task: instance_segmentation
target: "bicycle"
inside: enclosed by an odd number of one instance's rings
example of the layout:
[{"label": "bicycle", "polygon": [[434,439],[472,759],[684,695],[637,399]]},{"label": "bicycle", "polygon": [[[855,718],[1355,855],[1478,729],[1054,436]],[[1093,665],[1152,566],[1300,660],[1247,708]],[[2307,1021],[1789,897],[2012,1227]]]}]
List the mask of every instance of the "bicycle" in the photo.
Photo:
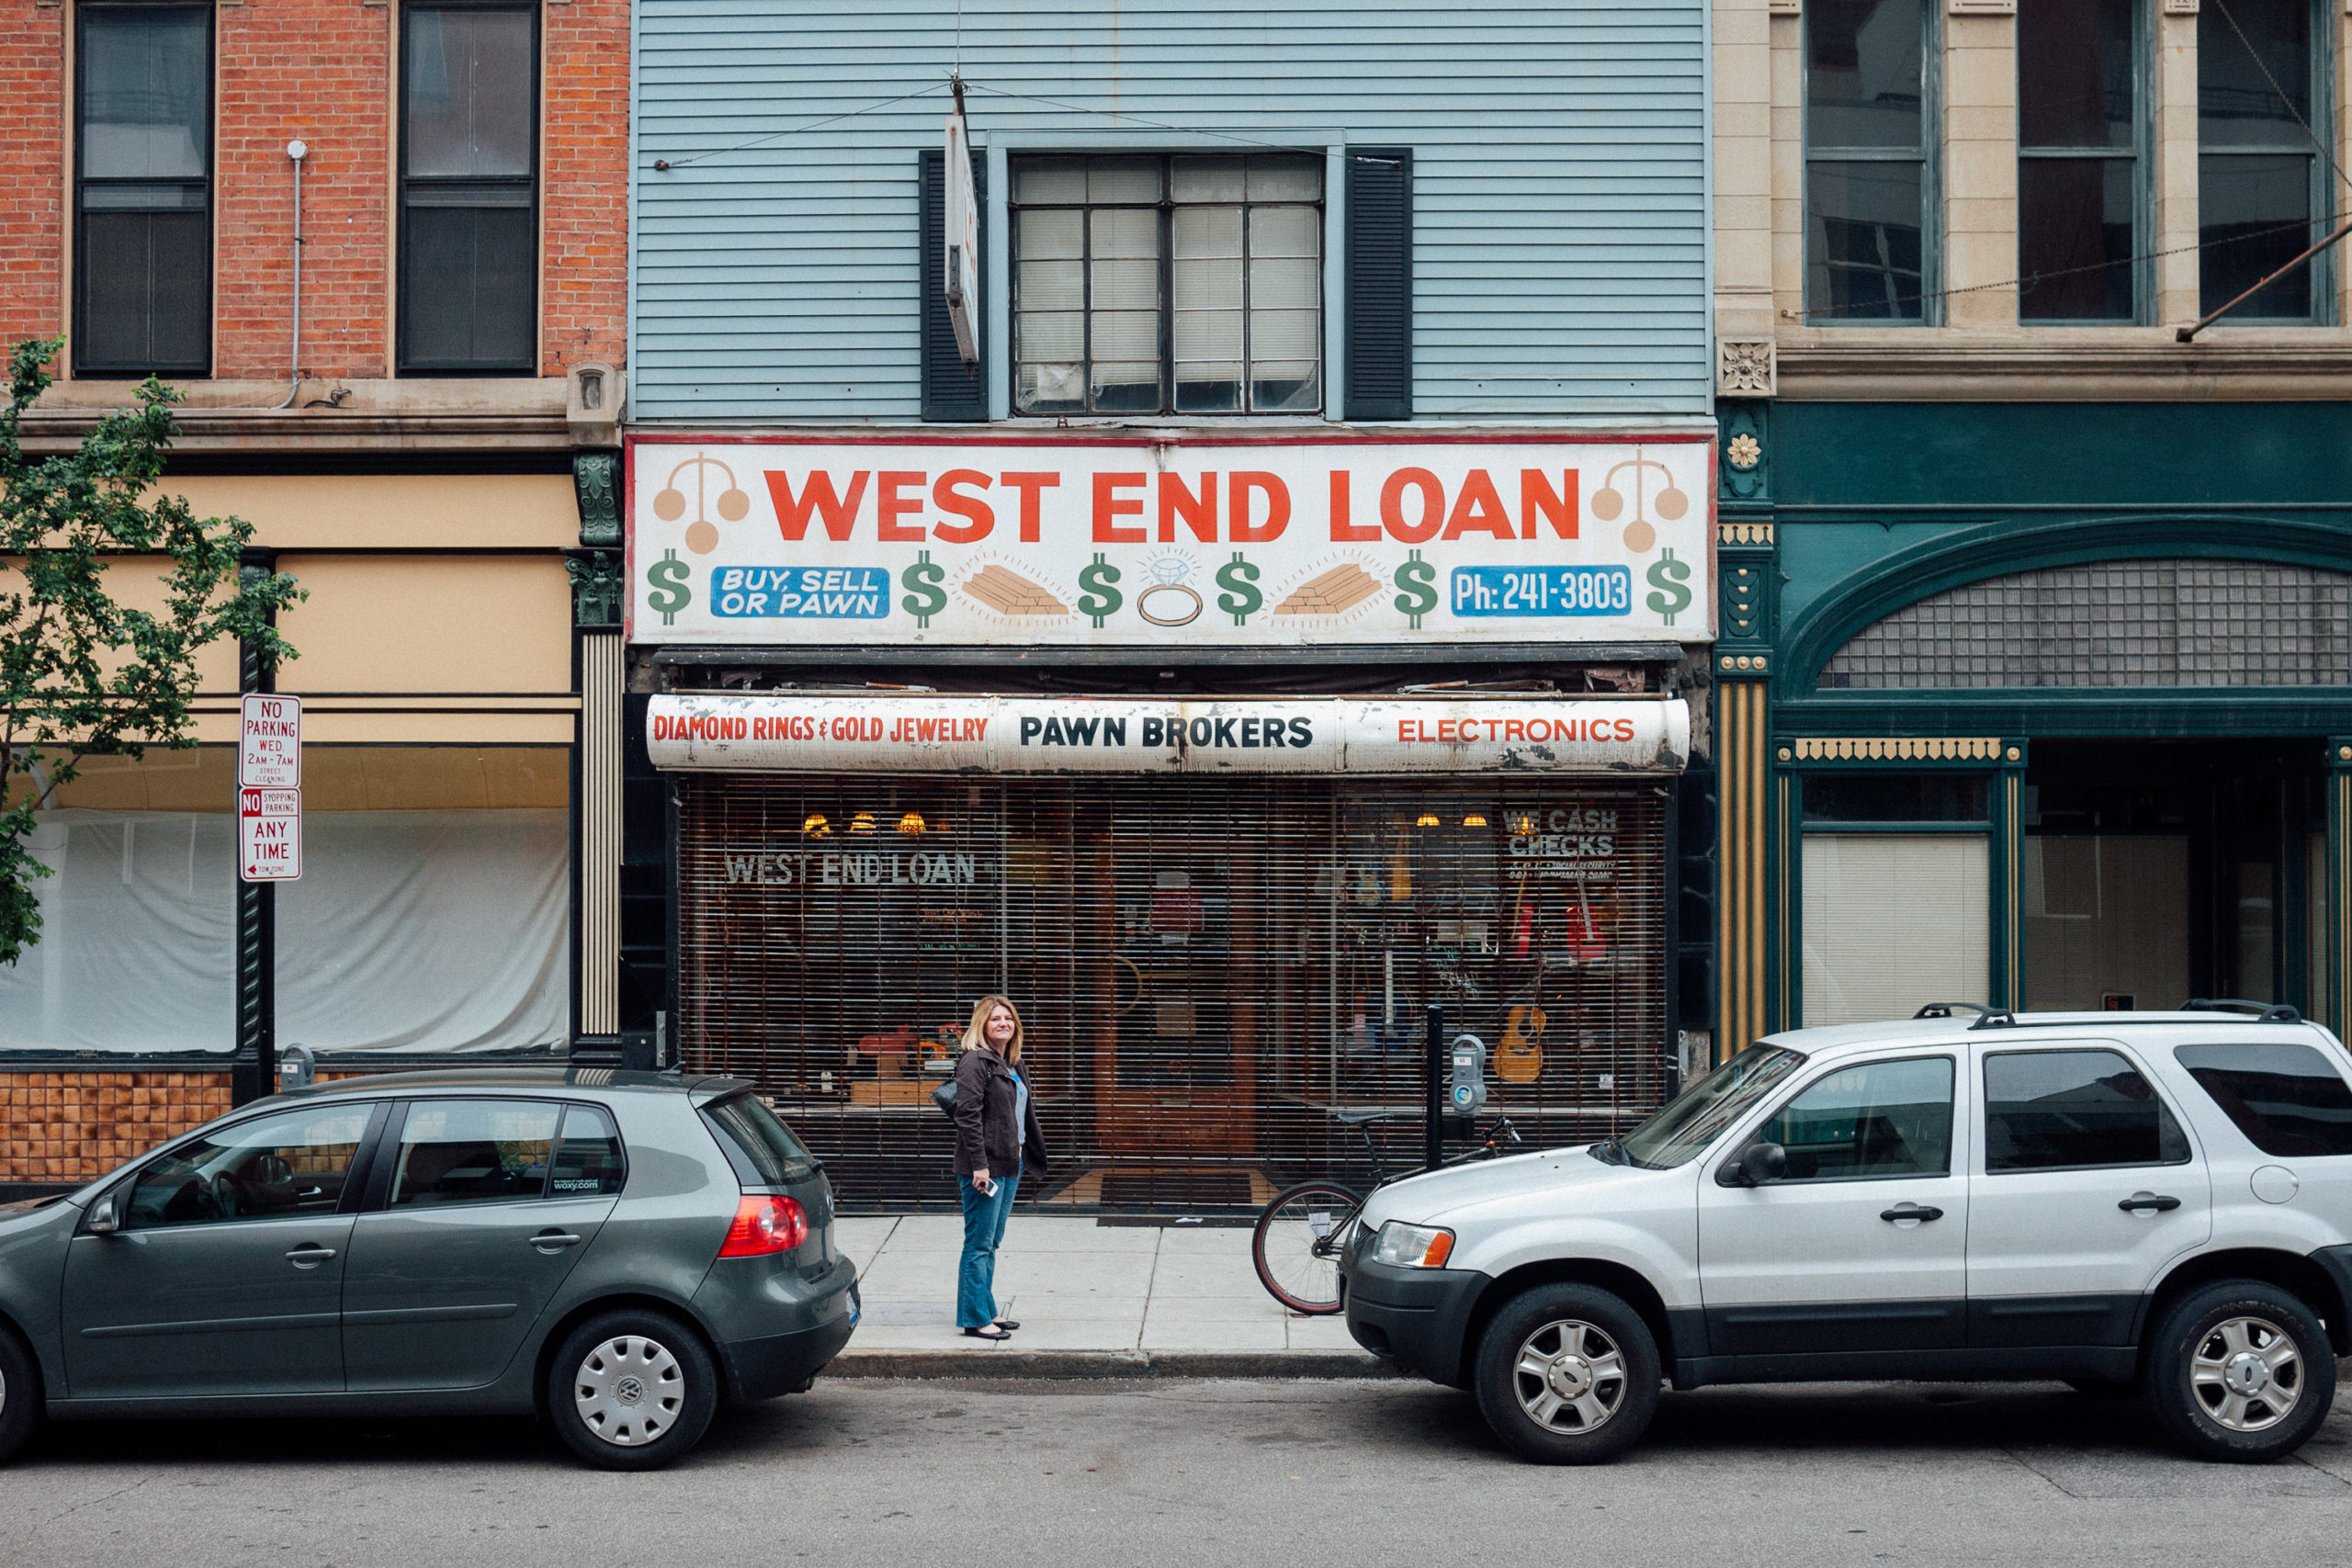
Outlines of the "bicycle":
[{"label": "bicycle", "polygon": [[[1316,1179],[1301,1182],[1277,1194],[1262,1210],[1252,1231],[1251,1256],[1260,1281],[1280,1303],[1301,1315],[1330,1315],[1341,1310],[1337,1262],[1366,1200],[1390,1181],[1370,1127],[1408,1113],[1376,1111],[1335,1111],[1335,1119],[1362,1136],[1373,1172],[1372,1188],[1363,1194],[1335,1181]],[[1442,1162],[1448,1167],[1498,1154],[1505,1139],[1513,1146],[1523,1142],[1508,1118],[1496,1117],[1478,1145]]]}]

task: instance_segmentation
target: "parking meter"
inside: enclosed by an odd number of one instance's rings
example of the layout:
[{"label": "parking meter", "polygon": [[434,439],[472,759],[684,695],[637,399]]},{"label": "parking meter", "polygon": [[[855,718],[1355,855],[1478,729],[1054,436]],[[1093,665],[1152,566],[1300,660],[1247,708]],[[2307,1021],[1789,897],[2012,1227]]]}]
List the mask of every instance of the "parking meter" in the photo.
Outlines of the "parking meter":
[{"label": "parking meter", "polygon": [[277,1048],[278,1089],[282,1090],[308,1087],[314,1083],[316,1078],[316,1057],[311,1048],[301,1043],[292,1043]]},{"label": "parking meter", "polygon": [[1455,1036],[1450,1047],[1450,1069],[1446,1100],[1446,1132],[1449,1136],[1464,1137],[1472,1135],[1475,1120],[1487,1102],[1486,1068],[1488,1055],[1487,1044],[1475,1034],[1464,1032]]}]

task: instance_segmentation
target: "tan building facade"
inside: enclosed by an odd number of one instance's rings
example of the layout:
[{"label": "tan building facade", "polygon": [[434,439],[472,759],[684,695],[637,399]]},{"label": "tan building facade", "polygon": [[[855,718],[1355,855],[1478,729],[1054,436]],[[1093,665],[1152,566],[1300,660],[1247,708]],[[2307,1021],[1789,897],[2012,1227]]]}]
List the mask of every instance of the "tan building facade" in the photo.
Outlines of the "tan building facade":
[{"label": "tan building facade", "polygon": [[[14,106],[0,125],[11,155],[0,194],[13,287],[0,317],[8,339],[62,335],[57,382],[27,422],[35,450],[68,449],[151,370],[187,392],[164,491],[254,525],[250,560],[295,576],[304,594],[277,622],[300,656],[271,673],[228,644],[208,651],[193,750],[93,761],[44,810],[43,941],[0,978],[0,1190],[75,1182],[266,1088],[267,1052],[306,1045],[329,1075],[407,1064],[566,1055],[579,1035],[614,1035],[618,684],[618,431],[625,354],[627,6],[600,1],[277,6],[0,0]],[[240,693],[264,688],[303,698],[303,876],[264,897],[236,876],[234,744]],[[112,579],[125,598],[153,591],[154,568],[126,558]]]}]

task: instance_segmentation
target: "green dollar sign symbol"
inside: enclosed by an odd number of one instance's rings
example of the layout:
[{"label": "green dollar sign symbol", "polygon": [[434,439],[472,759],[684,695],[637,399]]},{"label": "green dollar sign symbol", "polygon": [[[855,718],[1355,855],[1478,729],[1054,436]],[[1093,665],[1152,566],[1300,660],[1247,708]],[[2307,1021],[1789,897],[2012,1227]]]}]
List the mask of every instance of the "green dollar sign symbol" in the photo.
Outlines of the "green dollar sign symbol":
[{"label": "green dollar sign symbol", "polygon": [[1419,551],[1414,549],[1394,573],[1393,583],[1399,591],[1394,602],[1396,609],[1408,617],[1412,628],[1420,629],[1423,616],[1435,608],[1437,596],[1434,591],[1435,569],[1422,558]]},{"label": "green dollar sign symbol", "polygon": [[679,559],[674,549],[664,550],[662,558],[649,566],[646,576],[652,588],[648,600],[650,606],[662,615],[664,626],[673,625],[676,614],[691,602],[692,595],[685,584],[691,570],[690,565]]},{"label": "green dollar sign symbol", "polygon": [[1219,569],[1216,575],[1216,583],[1227,592],[1219,595],[1220,609],[1232,615],[1236,626],[1244,625],[1249,615],[1263,605],[1263,594],[1252,585],[1261,576],[1260,569],[1247,560],[1243,554],[1236,552],[1229,562]]},{"label": "green dollar sign symbol", "polygon": [[1079,581],[1083,592],[1079,599],[1079,610],[1091,618],[1093,627],[1101,628],[1109,615],[1118,610],[1125,600],[1115,586],[1121,575],[1117,569],[1107,564],[1104,555],[1097,552],[1091,564],[1080,571]]},{"label": "green dollar sign symbol", "polygon": [[917,561],[906,569],[901,577],[901,584],[909,591],[901,605],[917,619],[919,627],[927,627],[929,619],[945,607],[946,596],[938,585],[944,578],[944,570],[931,560],[928,550],[920,552]]},{"label": "green dollar sign symbol", "polygon": [[1646,597],[1647,607],[1661,615],[1665,626],[1673,626],[1676,615],[1691,604],[1692,593],[1684,584],[1691,574],[1688,564],[1676,558],[1670,547],[1660,551],[1661,558],[1650,567],[1646,575],[1647,581],[1656,591]]}]

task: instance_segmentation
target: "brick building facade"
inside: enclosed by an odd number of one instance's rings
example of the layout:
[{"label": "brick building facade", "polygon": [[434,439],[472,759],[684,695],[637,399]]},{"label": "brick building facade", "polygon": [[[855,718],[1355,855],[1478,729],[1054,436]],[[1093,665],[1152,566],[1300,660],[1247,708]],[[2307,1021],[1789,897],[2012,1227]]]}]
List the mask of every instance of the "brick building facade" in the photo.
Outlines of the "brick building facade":
[{"label": "brick building facade", "polygon": [[[35,450],[64,450],[153,369],[187,393],[165,491],[256,525],[256,547],[308,592],[280,624],[300,656],[275,682],[305,700],[305,878],[277,892],[274,944],[258,943],[263,904],[235,880],[232,739],[242,674],[235,649],[210,650],[194,751],[99,765],[51,802],[34,849],[61,874],[42,883],[46,940],[0,979],[0,1188],[74,1181],[254,1090],[263,1047],[303,1043],[335,1067],[566,1052],[576,1035],[616,1031],[612,833],[596,807],[617,788],[615,478],[625,347],[629,9],[619,0],[289,0],[266,6],[146,0],[0,0],[0,338],[66,335],[56,383],[27,423]],[[297,142],[301,143],[297,344]],[[153,569],[119,562],[127,592]]]}]

